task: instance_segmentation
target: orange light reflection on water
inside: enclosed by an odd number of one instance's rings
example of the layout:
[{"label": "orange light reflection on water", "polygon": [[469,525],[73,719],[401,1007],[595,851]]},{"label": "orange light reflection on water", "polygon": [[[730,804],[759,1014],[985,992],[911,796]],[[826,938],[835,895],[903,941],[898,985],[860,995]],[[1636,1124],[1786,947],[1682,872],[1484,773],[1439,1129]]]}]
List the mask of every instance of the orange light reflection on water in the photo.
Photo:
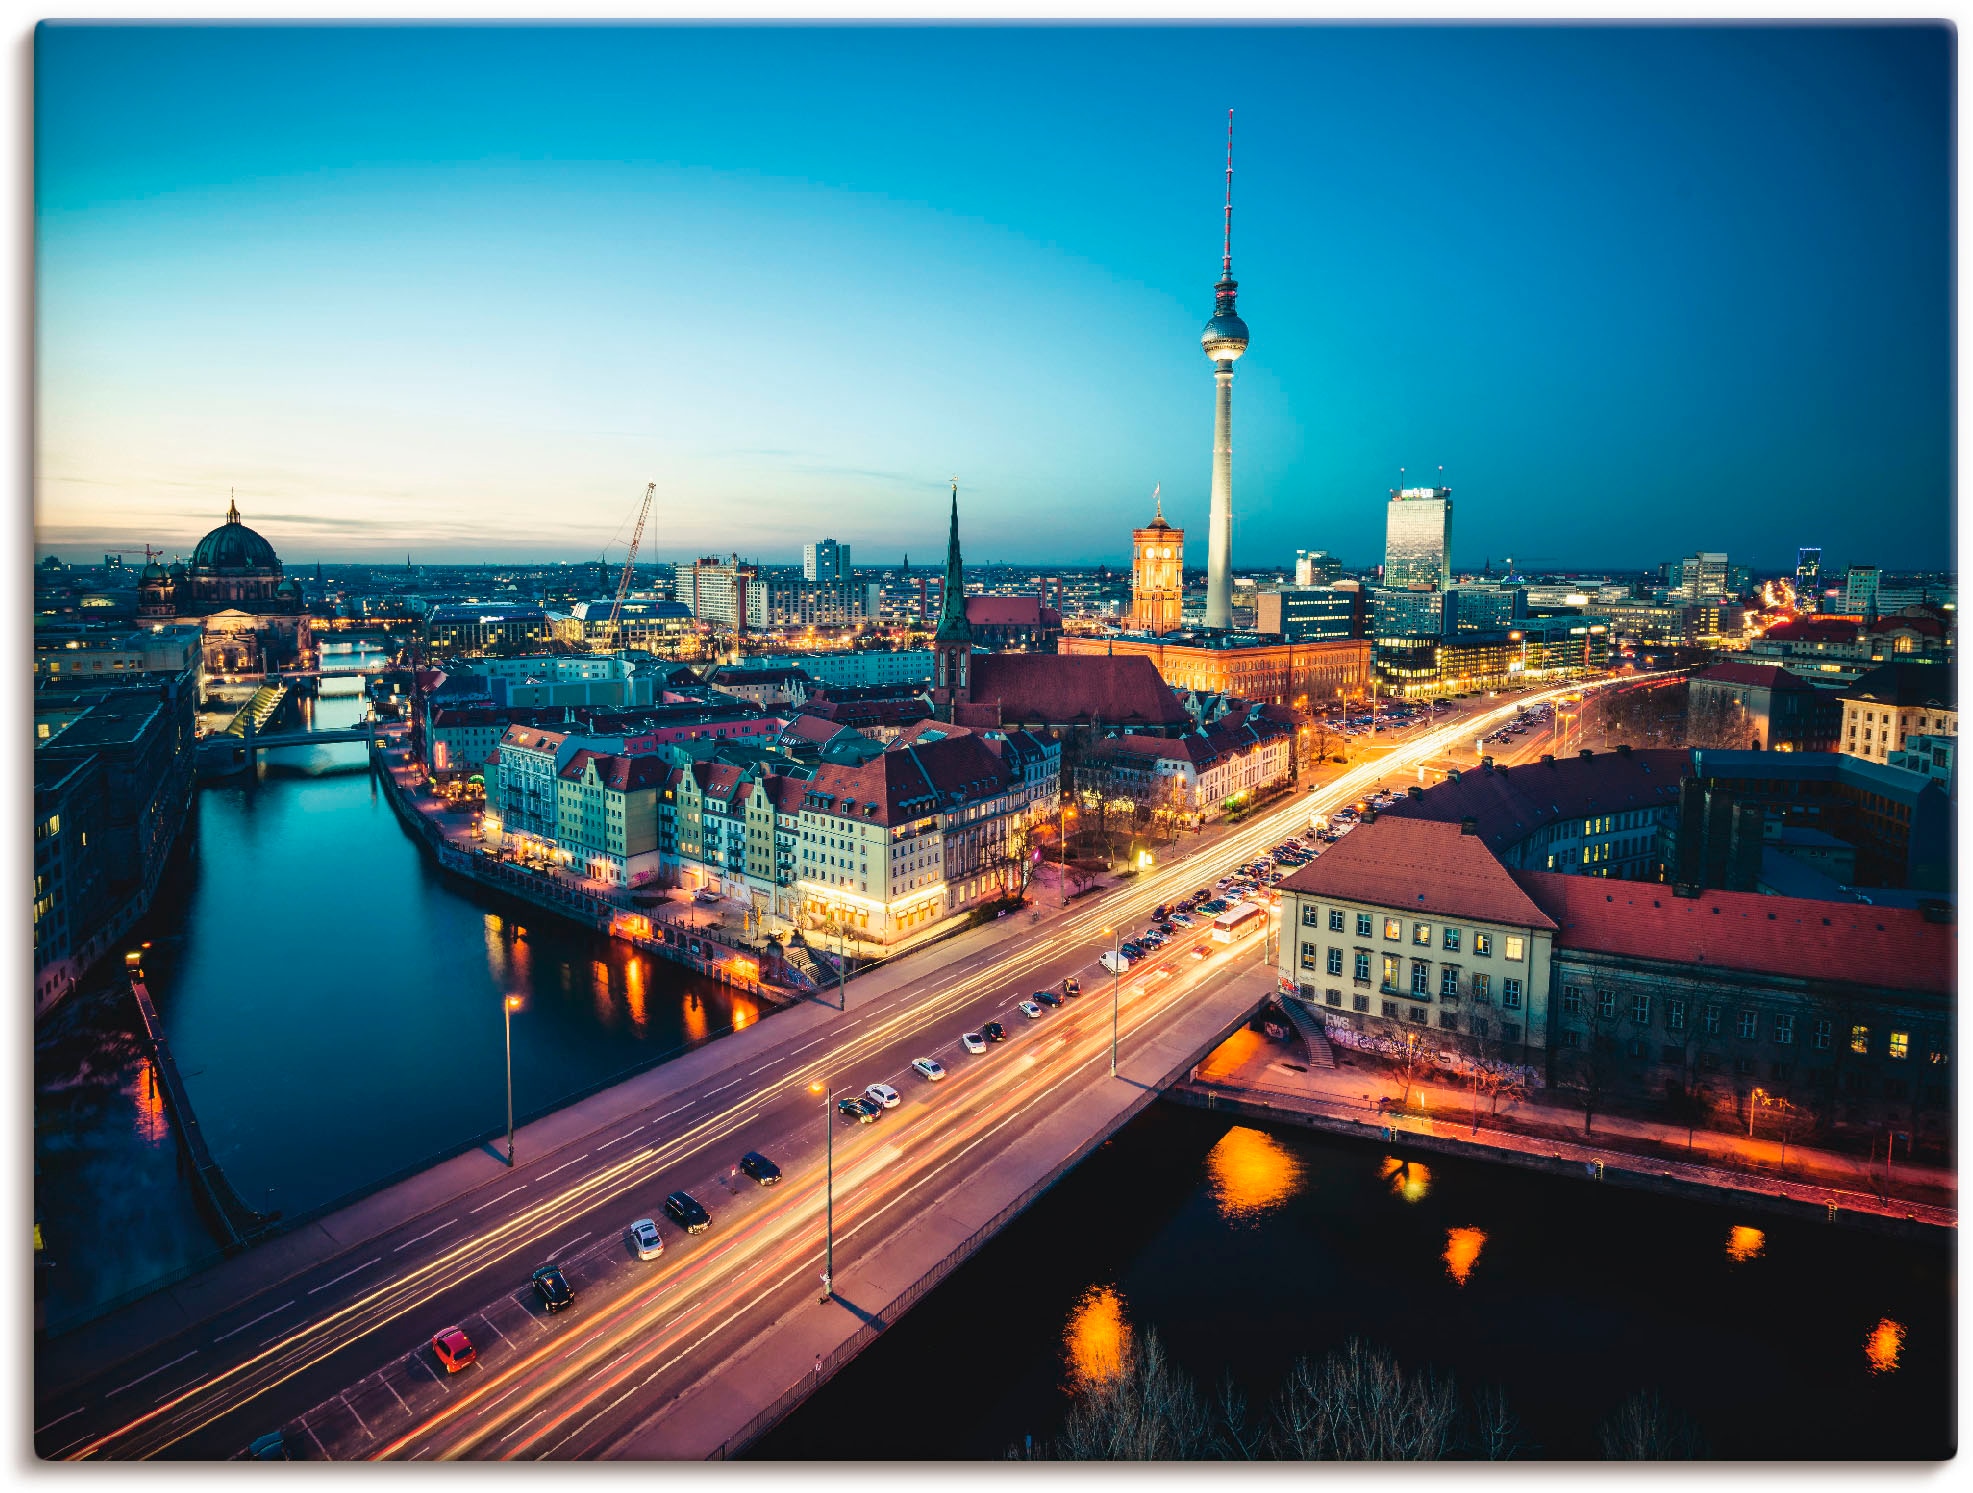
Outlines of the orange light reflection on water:
[{"label": "orange light reflection on water", "polygon": [[1448,1229],[1446,1246],[1443,1256],[1447,1271],[1457,1285],[1463,1287],[1467,1282],[1487,1240],[1486,1231],[1475,1227],[1461,1227]]},{"label": "orange light reflection on water", "polygon": [[633,956],[626,963],[625,972],[627,1005],[633,1026],[640,1034],[644,1031],[647,1018],[644,962],[642,958]]},{"label": "orange light reflection on water", "polygon": [[1063,1335],[1071,1389],[1079,1393],[1101,1388],[1113,1382],[1121,1374],[1128,1355],[1132,1331],[1121,1295],[1110,1285],[1089,1286],[1072,1309]]},{"label": "orange light reflection on water", "polygon": [[1408,1162],[1386,1155],[1381,1165],[1381,1174],[1390,1184],[1393,1193],[1408,1203],[1417,1203],[1428,1195],[1430,1184],[1430,1169],[1425,1163],[1413,1161]]},{"label": "orange light reflection on water", "polygon": [[1884,1316],[1879,1321],[1866,1338],[1865,1351],[1870,1372],[1874,1374],[1889,1374],[1897,1369],[1906,1332],[1905,1325]]},{"label": "orange light reflection on water", "polygon": [[705,1038],[709,1030],[709,1023],[704,1004],[697,995],[687,993],[682,1016],[684,1033],[687,1040],[695,1042]]},{"label": "orange light reflection on water", "polygon": [[1209,1188],[1224,1220],[1236,1223],[1250,1222],[1293,1197],[1303,1184],[1304,1169],[1296,1155],[1260,1130],[1234,1125],[1211,1150],[1206,1159]]},{"label": "orange light reflection on water", "polygon": [[1748,1226],[1734,1226],[1730,1229],[1726,1249],[1729,1259],[1737,1263],[1746,1263],[1758,1258],[1765,1252],[1765,1233],[1760,1229]]}]

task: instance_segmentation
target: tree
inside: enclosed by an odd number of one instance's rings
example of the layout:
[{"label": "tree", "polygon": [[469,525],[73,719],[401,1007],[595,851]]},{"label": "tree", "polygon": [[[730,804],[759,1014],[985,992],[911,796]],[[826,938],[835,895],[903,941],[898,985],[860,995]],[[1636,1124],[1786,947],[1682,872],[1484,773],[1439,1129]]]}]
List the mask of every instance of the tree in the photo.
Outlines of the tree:
[{"label": "tree", "polygon": [[1085,1387],[1071,1407],[1055,1450],[1059,1457],[1070,1460],[1194,1460],[1210,1454],[1215,1448],[1215,1422],[1191,1377],[1169,1359],[1154,1328],[1131,1334],[1121,1370],[1098,1383]]},{"label": "tree", "polygon": [[1473,1399],[1466,1439],[1469,1454],[1479,1460],[1510,1460],[1526,1448],[1520,1422],[1512,1410],[1503,1387],[1494,1384],[1477,1392]]},{"label": "tree", "polygon": [[1408,1106],[1410,1094],[1421,1075],[1431,1070],[1434,1065],[1426,1030],[1405,1026],[1394,1035],[1394,1070],[1401,1084],[1400,1107]]},{"label": "tree", "polygon": [[1696,1423],[1683,1413],[1664,1404],[1656,1390],[1632,1393],[1597,1429],[1604,1457],[1613,1460],[1688,1460],[1704,1458],[1707,1453],[1705,1441]]},{"label": "tree", "polygon": [[1278,1457],[1297,1460],[1435,1460],[1453,1453],[1458,1404],[1453,1383],[1430,1375],[1407,1374],[1389,1354],[1354,1338],[1316,1364],[1305,1358],[1295,1361],[1273,1404],[1269,1442]]},{"label": "tree", "polygon": [[1489,1036],[1475,1039],[1473,1058],[1472,1081],[1476,1099],[1474,1125],[1477,1130],[1477,1099],[1484,1095],[1488,1101],[1489,1114],[1497,1116],[1500,1102],[1524,1097],[1528,1091],[1528,1075],[1515,1050],[1498,1038]]}]

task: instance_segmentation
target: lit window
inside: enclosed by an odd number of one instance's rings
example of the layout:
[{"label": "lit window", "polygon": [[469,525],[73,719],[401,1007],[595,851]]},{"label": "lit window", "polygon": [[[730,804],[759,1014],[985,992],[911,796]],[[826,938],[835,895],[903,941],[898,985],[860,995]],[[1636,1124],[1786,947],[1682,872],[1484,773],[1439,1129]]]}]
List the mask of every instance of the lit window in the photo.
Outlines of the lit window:
[{"label": "lit window", "polygon": [[1909,1033],[1894,1031],[1889,1034],[1888,1056],[1893,1059],[1902,1060],[1907,1059],[1909,1047]]},{"label": "lit window", "polygon": [[1484,932],[1475,932],[1473,953],[1477,956],[1484,957],[1491,955],[1492,935]]},{"label": "lit window", "polygon": [[1850,1051],[1859,1054],[1868,1054],[1869,1048],[1869,1028],[1865,1025],[1853,1025],[1850,1034]]},{"label": "lit window", "polygon": [[1524,958],[1525,942],[1523,937],[1516,935],[1506,935],[1504,939],[1503,957],[1507,960],[1517,962]]},{"label": "lit window", "polygon": [[1431,943],[1431,927],[1428,923],[1413,923],[1412,942],[1416,945],[1429,947]]},{"label": "lit window", "polygon": [[1384,921],[1384,939],[1391,941],[1397,941],[1402,939],[1402,920],[1395,917],[1387,917]]}]

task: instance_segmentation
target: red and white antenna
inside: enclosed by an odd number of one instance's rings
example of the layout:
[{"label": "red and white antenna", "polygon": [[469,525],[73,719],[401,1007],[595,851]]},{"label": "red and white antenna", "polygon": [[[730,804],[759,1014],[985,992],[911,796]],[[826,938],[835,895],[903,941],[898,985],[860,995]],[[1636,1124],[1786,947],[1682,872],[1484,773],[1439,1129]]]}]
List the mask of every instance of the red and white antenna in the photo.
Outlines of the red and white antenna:
[{"label": "red and white antenna", "polygon": [[1233,157],[1233,109],[1228,110],[1228,124],[1226,178],[1226,197],[1224,213],[1223,279],[1231,279],[1230,263],[1231,259],[1230,249],[1232,208]]}]

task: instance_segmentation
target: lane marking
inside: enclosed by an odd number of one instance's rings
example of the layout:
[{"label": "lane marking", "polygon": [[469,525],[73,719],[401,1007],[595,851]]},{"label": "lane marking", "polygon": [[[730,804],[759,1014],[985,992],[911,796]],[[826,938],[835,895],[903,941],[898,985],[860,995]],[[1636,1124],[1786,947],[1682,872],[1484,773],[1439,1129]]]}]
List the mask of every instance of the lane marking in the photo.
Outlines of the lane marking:
[{"label": "lane marking", "polygon": [[551,1258],[565,1254],[585,1239],[592,1237],[594,1231],[588,1231],[568,1241],[558,1249],[550,1251]]},{"label": "lane marking", "polygon": [[574,1165],[579,1161],[586,1158],[589,1153],[585,1152],[580,1156],[562,1164],[551,1170],[538,1175],[534,1180],[545,1180]]},{"label": "lane marking", "polygon": [[409,1405],[390,1383],[387,1377],[382,1379],[385,1388],[391,1392],[407,1415],[412,1413]]},{"label": "lane marking", "polygon": [[349,1402],[346,1392],[338,1397],[345,1409],[355,1418],[366,1440],[374,1439],[365,1421]]},{"label": "lane marking", "polygon": [[457,1222],[455,1218],[395,1247],[392,1252],[398,1252],[431,1237]]},{"label": "lane marking", "polygon": [[746,1076],[750,1077],[758,1074],[779,1063],[784,1059],[776,1058],[750,1071]]},{"label": "lane marking", "polygon": [[478,1314],[483,1323],[499,1337],[502,1342],[512,1346],[511,1342],[484,1311]]},{"label": "lane marking", "polygon": [[292,1300],[264,1313],[248,1322],[217,1337],[213,1340],[215,1344],[222,1342],[284,1310],[295,1305],[296,1301]]},{"label": "lane marking", "polygon": [[35,1434],[40,1435],[66,1420],[82,1413],[83,1407],[79,1407],[36,1429]]},{"label": "lane marking", "polygon": [[476,1214],[513,1195],[524,1189],[526,1184],[520,1185],[470,1210],[469,1214]]},{"label": "lane marking", "polygon": [[744,1081],[745,1075],[717,1088],[706,1091],[702,1097],[709,1098],[713,1095],[720,1093],[735,1086]]},{"label": "lane marking", "polygon": [[146,1373],[138,1378],[105,1393],[104,1398],[108,1399],[150,1379],[163,1372],[167,1369],[185,1361],[200,1351],[196,1348],[183,1355]]},{"label": "lane marking", "polygon": [[544,1407],[518,1425],[505,1436],[501,1438],[501,1445],[518,1435],[535,1420],[547,1413],[548,1407]]},{"label": "lane marking", "polygon": [[793,1056],[820,1044],[828,1039],[827,1035],[816,1039],[794,1050],[788,1055]]},{"label": "lane marking", "polygon": [[371,1266],[381,1262],[381,1257],[376,1257],[359,1265],[327,1282],[310,1289],[306,1294],[314,1294],[327,1289],[365,1270]]}]

